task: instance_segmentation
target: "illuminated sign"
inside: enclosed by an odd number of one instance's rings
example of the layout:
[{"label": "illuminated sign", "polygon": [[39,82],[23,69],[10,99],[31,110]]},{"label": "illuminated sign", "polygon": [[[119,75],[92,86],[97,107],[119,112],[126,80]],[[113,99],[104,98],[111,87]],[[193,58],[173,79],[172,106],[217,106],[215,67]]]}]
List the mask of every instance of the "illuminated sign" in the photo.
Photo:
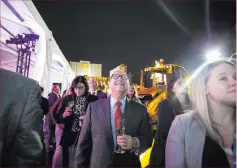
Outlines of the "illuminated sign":
[{"label": "illuminated sign", "polygon": [[80,63],[81,68],[88,69],[89,68],[89,64],[87,63]]}]

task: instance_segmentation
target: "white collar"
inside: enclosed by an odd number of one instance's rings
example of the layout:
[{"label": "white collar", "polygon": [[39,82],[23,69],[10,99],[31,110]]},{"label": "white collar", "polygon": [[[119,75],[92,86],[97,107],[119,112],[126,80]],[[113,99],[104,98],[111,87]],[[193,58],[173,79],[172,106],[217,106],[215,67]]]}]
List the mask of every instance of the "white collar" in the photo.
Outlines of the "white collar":
[{"label": "white collar", "polygon": [[[111,107],[114,107],[117,101],[117,99],[113,98],[115,97],[110,96],[110,101]],[[120,100],[118,100],[122,103],[122,107],[125,107],[126,99],[126,95],[125,97]]]}]

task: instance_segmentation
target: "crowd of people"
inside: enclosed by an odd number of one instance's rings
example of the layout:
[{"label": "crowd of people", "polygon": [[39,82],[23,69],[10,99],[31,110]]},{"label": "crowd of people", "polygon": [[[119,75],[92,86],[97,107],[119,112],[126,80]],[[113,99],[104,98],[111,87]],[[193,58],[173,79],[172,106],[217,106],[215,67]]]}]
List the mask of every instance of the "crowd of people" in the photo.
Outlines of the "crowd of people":
[{"label": "crowd of people", "polygon": [[[1,90],[0,123],[0,167],[18,167],[45,166],[54,168],[59,167],[89,167],[93,168],[118,167],[141,167],[139,156],[152,146],[153,137],[150,119],[146,107],[138,98],[134,86],[129,82],[127,74],[120,70],[115,70],[111,75],[108,83],[110,91],[109,95],[97,89],[96,81],[93,77],[88,80],[83,76],[77,76],[72,82],[70,87],[61,94],[59,85],[53,85],[51,92],[47,98],[42,97],[43,89],[34,81],[12,72],[0,69]],[[236,167],[235,153],[236,149],[236,74],[235,65],[225,60],[219,60],[205,65],[192,79],[191,95],[187,91],[187,84],[180,78],[175,78],[170,81],[167,86],[168,97],[160,102],[158,106],[158,130],[155,135],[151,154],[149,167],[186,168],[219,167]]]}]

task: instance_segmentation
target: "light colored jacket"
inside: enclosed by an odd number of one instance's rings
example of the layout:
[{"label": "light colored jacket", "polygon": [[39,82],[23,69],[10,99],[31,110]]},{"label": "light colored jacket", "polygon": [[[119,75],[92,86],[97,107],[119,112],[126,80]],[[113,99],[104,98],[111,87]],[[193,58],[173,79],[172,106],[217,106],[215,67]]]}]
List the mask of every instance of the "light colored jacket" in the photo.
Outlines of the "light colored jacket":
[{"label": "light colored jacket", "polygon": [[166,168],[201,168],[202,166],[202,157],[206,134],[204,130],[198,121],[194,119],[194,116],[192,112],[188,113],[186,113],[182,115],[176,116],[176,117],[171,126],[167,140],[165,156]]}]

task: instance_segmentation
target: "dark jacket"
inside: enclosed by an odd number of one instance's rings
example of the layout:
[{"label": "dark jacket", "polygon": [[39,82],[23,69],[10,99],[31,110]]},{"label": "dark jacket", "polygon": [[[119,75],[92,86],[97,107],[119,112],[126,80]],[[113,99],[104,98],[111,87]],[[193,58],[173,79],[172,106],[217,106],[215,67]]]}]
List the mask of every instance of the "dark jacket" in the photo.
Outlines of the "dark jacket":
[{"label": "dark jacket", "polygon": [[46,115],[48,114],[49,110],[49,104],[48,99],[47,99],[42,96],[41,97],[41,107],[43,111],[43,114]]},{"label": "dark jacket", "polygon": [[98,99],[103,99],[107,98],[107,94],[99,90],[97,91],[97,95],[96,95]]},{"label": "dark jacket", "polygon": [[51,118],[54,123],[55,124],[56,124],[61,128],[63,129],[64,128],[64,124],[57,123],[56,119],[55,118],[56,115],[56,118],[59,113],[60,108],[61,110],[63,99],[65,97],[59,97],[51,107],[49,111],[51,116]]},{"label": "dark jacket", "polygon": [[161,101],[158,106],[158,129],[155,136],[155,142],[151,152],[150,160],[150,164],[149,167],[161,167],[161,168],[165,166],[165,150],[167,137],[172,123],[176,115],[179,115],[183,113],[183,111],[179,102],[178,101],[178,100],[173,101],[173,104],[170,100],[166,99],[162,101]]},{"label": "dark jacket", "polygon": [[55,102],[58,98],[60,96],[58,96],[53,92],[51,92],[48,96],[49,107],[51,107]]},{"label": "dark jacket", "polygon": [[[54,115],[55,121],[60,124],[64,123],[64,129],[62,135],[61,142],[59,143],[63,146],[70,146],[74,144],[77,136],[77,132],[76,134],[70,130],[72,129],[73,115],[70,116],[66,118],[63,118],[63,114],[66,108],[67,107],[68,107],[69,102],[75,101],[74,94],[70,95],[69,95],[63,98],[62,105],[59,111],[58,110],[58,114]],[[97,97],[93,95],[89,94],[87,97],[87,103],[88,101],[87,107],[88,105],[88,104],[92,102],[97,100]]]},{"label": "dark jacket", "polygon": [[43,113],[40,104],[40,88],[37,82],[31,79],[24,77],[23,76],[0,68],[0,135],[0,167],[25,167],[42,166],[44,159],[44,154],[43,145],[41,141],[42,129],[42,123]]}]

